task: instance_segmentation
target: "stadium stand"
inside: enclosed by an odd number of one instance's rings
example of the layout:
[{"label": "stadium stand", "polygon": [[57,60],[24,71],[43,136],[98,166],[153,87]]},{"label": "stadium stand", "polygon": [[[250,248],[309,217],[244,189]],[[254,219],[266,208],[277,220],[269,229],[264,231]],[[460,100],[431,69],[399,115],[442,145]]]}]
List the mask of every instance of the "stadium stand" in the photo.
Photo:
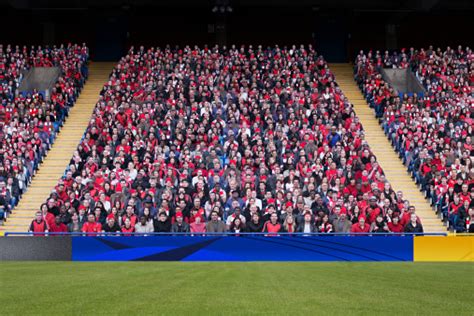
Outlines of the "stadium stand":
[{"label": "stadium stand", "polygon": [[[474,108],[472,85],[474,81],[474,71],[472,67],[474,55],[471,49],[459,46],[456,50],[449,47],[444,51],[431,47],[417,50],[413,48],[392,53],[370,52],[366,54],[362,52],[356,57],[355,77],[368,101],[373,108],[391,142],[417,183],[445,222],[456,232],[464,232],[469,229],[474,207],[474,168],[473,164],[474,150],[473,144]],[[384,68],[408,68],[414,71],[426,90],[426,95],[422,96],[415,94],[398,94],[382,77],[380,70]]]},{"label": "stadium stand", "polygon": [[363,95],[354,79],[353,66],[347,63],[342,64],[330,64],[330,68],[336,76],[336,80],[346,97],[348,97],[354,108],[364,128],[365,138],[370,145],[373,152],[378,158],[379,163],[383,167],[386,179],[390,182],[394,190],[403,190],[403,198],[409,200],[411,205],[416,206],[416,212],[422,219],[425,232],[436,233],[446,233],[446,227],[440,220],[433,211],[428,201],[413,180],[387,138],[372,110]]},{"label": "stadium stand", "polygon": [[225,231],[276,232],[346,232],[364,230],[379,232],[424,230],[414,208],[403,197],[403,193],[393,191],[364,137],[363,129],[350,103],[342,93],[325,61],[312,47],[268,48],[257,47],[201,48],[187,46],[183,48],[132,48],[113,71],[101,94],[84,137],[73,156],[65,176],[58,182],[55,191],[41,208],[48,228],[55,231],[56,221],[67,224],[71,232],[121,231],[129,235],[136,230],[142,232],[221,232]]},{"label": "stadium stand", "polygon": [[0,234],[2,231],[15,232],[23,232],[27,229],[32,217],[38,210],[38,206],[51,194],[52,188],[56,185],[59,178],[63,176],[70,159],[82,138],[87,127],[93,110],[104,84],[108,79],[111,72],[116,63],[98,62],[91,62],[88,66],[88,78],[81,92],[74,105],[70,110],[68,117],[56,138],[55,142],[47,154],[35,176],[28,187],[28,189],[4,226],[0,226]]},{"label": "stadium stand", "polygon": [[[85,45],[70,44],[60,46],[23,48],[0,45],[0,115],[2,119],[0,134],[0,220],[5,220],[19,201],[47,152],[53,143],[58,132],[63,122],[81,89],[87,76],[87,68],[88,50]],[[19,93],[18,89],[27,71],[34,67],[59,67],[61,73],[48,98],[45,97],[45,91],[27,91]]]}]

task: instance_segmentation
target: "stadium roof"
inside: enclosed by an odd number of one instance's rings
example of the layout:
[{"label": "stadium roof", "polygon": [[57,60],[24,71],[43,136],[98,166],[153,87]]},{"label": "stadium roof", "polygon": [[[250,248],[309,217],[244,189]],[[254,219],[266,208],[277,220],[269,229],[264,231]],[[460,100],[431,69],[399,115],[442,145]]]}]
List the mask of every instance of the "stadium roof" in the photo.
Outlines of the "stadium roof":
[{"label": "stadium roof", "polygon": [[380,11],[415,11],[474,10],[474,2],[462,0],[420,0],[416,1],[408,0],[360,0],[356,1],[350,0],[256,0],[241,0],[237,1],[227,0],[163,0],[159,1],[153,0],[71,0],[67,1],[61,0],[0,0],[0,5],[5,6],[9,6],[21,10],[55,10],[84,10],[92,8],[120,8],[125,9],[142,6],[155,7],[186,7],[211,7],[223,3],[227,3],[235,7],[272,6],[311,7],[316,10],[323,8],[338,8],[359,10]]}]

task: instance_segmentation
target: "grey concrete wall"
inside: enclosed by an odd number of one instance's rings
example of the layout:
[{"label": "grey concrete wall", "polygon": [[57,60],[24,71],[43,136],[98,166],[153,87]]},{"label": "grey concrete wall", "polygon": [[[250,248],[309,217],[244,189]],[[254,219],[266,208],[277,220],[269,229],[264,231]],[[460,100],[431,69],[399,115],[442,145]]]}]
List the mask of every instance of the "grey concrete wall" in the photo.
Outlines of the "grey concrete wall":
[{"label": "grey concrete wall", "polygon": [[46,95],[49,95],[50,89],[54,87],[54,85],[57,81],[61,73],[60,67],[32,67],[27,73],[21,83],[19,89],[20,92],[31,91],[35,89],[39,91],[47,91]]},{"label": "grey concrete wall", "polygon": [[0,261],[12,261],[16,260],[37,261],[49,260],[54,261],[72,261],[72,238],[69,236],[52,236],[48,237],[32,236],[13,236],[11,237],[0,237]]},{"label": "grey concrete wall", "polygon": [[400,93],[426,93],[423,87],[411,70],[407,69],[399,69],[383,68],[382,73],[383,79],[386,81]]}]

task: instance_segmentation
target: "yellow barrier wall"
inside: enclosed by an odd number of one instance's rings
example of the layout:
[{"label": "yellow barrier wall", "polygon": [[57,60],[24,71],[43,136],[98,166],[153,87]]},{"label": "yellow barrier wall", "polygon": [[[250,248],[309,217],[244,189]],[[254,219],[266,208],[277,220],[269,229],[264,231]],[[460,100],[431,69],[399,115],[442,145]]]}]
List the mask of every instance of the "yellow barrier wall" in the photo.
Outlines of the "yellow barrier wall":
[{"label": "yellow barrier wall", "polygon": [[416,236],[414,239],[414,261],[469,261],[474,262],[474,236],[449,236],[445,237],[441,236]]}]

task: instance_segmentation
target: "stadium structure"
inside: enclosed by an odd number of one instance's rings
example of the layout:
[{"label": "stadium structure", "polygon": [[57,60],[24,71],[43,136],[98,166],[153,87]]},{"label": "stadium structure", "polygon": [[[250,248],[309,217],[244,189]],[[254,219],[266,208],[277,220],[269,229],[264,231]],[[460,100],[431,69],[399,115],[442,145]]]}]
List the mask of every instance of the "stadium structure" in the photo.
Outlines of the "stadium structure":
[{"label": "stadium structure", "polygon": [[0,13],[5,30],[0,33],[0,269],[1,314],[240,314],[437,314],[472,315],[473,305],[470,291],[474,282],[474,133],[473,2],[457,0],[381,1],[194,0],[156,1],[147,0],[1,1]]}]

